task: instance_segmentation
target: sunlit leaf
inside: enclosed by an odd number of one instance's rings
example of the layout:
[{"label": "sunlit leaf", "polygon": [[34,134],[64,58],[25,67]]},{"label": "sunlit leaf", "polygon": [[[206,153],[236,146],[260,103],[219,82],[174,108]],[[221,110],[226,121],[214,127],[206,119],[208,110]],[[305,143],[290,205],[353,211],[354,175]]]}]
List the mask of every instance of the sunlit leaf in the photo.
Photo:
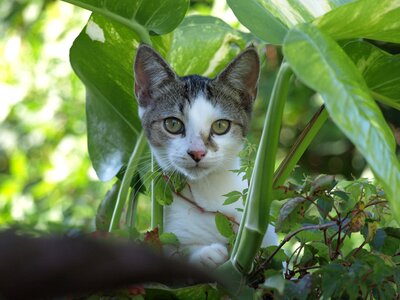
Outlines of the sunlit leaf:
[{"label": "sunlit leaf", "polygon": [[[376,176],[382,183],[390,201],[395,215],[400,218],[400,203],[395,199],[400,193],[400,165],[395,154],[395,144],[392,132],[385,121],[380,110],[368,92],[368,87],[354,64],[338,45],[328,36],[311,25],[303,24],[292,29],[287,35],[283,49],[286,58],[296,74],[302,81],[321,94],[331,118],[336,124],[358,148],[370,165]],[[304,54],[308,60],[302,59]],[[297,55],[302,52],[302,56]]]},{"label": "sunlit leaf", "polygon": [[133,73],[132,68],[135,48],[139,45],[139,39],[134,32],[119,24],[112,22],[102,16],[93,15],[89,22],[90,26],[97,26],[103,33],[105,41],[101,42],[91,38],[84,29],[75,41],[70,51],[70,60],[73,68],[86,87],[86,106],[89,154],[94,168],[100,179],[108,180],[115,176],[128,160],[140,128],[140,123],[137,113],[137,105],[133,93]]},{"label": "sunlit leaf", "polygon": [[255,35],[266,42],[273,44],[282,44],[288,29],[299,23],[309,22],[331,10],[341,5],[351,1],[352,0],[310,0],[306,1],[294,0],[286,0],[282,1],[272,0],[227,0],[228,4],[240,22],[248,28]]},{"label": "sunlit leaf", "polygon": [[155,0],[148,0],[144,1],[134,0],[120,0],[116,1],[112,0],[63,0],[102,15],[112,20],[117,21],[130,27],[136,28],[136,22],[143,26],[148,31],[157,34],[165,34],[177,27],[184,17],[189,6],[189,0],[165,0],[161,1]]},{"label": "sunlit leaf", "polygon": [[203,16],[191,16],[186,18],[178,28],[174,31],[170,49],[167,55],[167,59],[178,75],[182,76],[192,74],[199,74],[204,76],[213,77],[235,57],[246,45],[246,41],[252,37],[234,29],[218,18]]},{"label": "sunlit leaf", "polygon": [[400,110],[400,55],[393,55],[386,52],[367,42],[357,40],[345,44],[343,48],[361,72],[374,98],[388,105]]},{"label": "sunlit leaf", "polygon": [[244,25],[254,34],[266,42],[273,44],[281,44],[286,33],[287,29],[283,23],[269,12],[263,5],[263,1],[255,0],[228,0],[227,2],[230,7],[240,22]]},{"label": "sunlit leaf", "polygon": [[386,0],[364,0],[362,1],[356,1],[349,3],[329,12],[313,22],[318,27],[335,39],[362,38],[366,38],[398,43],[400,40],[400,1]]}]

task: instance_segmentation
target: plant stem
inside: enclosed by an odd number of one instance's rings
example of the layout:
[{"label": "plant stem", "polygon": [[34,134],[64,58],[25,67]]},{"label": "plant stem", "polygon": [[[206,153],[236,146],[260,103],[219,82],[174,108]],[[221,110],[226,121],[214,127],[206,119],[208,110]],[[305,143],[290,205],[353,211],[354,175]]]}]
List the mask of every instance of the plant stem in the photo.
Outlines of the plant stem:
[{"label": "plant stem", "polygon": [[133,151],[124,174],[113,213],[110,224],[109,231],[110,232],[118,228],[119,227],[119,223],[125,203],[128,197],[129,190],[132,179],[135,173],[140,159],[145,148],[147,144],[143,132],[138,136],[138,137]]},{"label": "plant stem", "polygon": [[132,187],[130,192],[129,199],[127,214],[127,225],[129,229],[130,233],[135,226],[135,217],[137,208],[138,200],[138,196],[139,194],[135,188],[136,187]]},{"label": "plant stem", "polygon": [[273,188],[277,187],[283,184],[288,177],[303,154],[323,125],[328,118],[328,114],[323,104],[314,115],[299,136],[295,142],[292,146],[288,154],[285,158],[281,163],[275,172],[274,177]]},{"label": "plant stem", "polygon": [[137,22],[134,18],[128,19],[121,16],[109,10],[104,7],[100,7],[88,4],[81,0],[64,0],[62,1],[72,4],[99,14],[105,16],[111,20],[116,21],[126,26],[134,31],[139,37],[141,41],[147,44],[152,45],[151,41],[150,36],[146,28]]},{"label": "plant stem", "polygon": [[278,73],[274,86],[269,104],[261,138],[255,162],[244,212],[238,235],[231,256],[231,261],[234,266],[244,274],[249,273],[252,268],[254,259],[261,244],[268,225],[270,205],[273,199],[272,194],[272,187],[274,167],[274,163],[278,146],[283,110],[287,95],[289,86],[289,82],[292,72],[288,64],[283,63]]},{"label": "plant stem", "polygon": [[[158,228],[160,235],[163,231],[163,206],[156,200],[154,189],[155,183],[154,178],[151,182],[151,228],[153,229],[157,227],[159,227]],[[154,160],[154,156],[152,153],[152,157],[151,162],[152,163],[151,168],[152,173],[154,173],[154,164],[155,164]]]}]

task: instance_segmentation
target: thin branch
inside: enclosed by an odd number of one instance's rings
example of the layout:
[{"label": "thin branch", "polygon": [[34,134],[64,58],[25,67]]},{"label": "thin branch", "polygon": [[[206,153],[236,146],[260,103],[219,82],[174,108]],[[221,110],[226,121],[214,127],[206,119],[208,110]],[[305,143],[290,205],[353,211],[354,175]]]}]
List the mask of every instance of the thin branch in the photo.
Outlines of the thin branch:
[{"label": "thin branch", "polygon": [[371,203],[366,204],[365,208],[369,207],[370,206],[381,204],[388,204],[389,202],[385,200],[380,200],[382,201],[369,202]]},{"label": "thin branch", "polygon": [[280,249],[293,237],[297,234],[303,231],[310,230],[322,230],[327,228],[332,227],[337,225],[336,222],[329,222],[331,223],[327,223],[319,225],[310,225],[302,227],[286,235],[282,241],[275,250],[267,259],[267,260],[262,263],[259,267],[257,271],[258,272],[262,270],[271,262],[273,258]]},{"label": "thin branch", "polygon": [[366,240],[352,253],[352,257],[356,257],[354,256],[364,247],[367,242]]}]

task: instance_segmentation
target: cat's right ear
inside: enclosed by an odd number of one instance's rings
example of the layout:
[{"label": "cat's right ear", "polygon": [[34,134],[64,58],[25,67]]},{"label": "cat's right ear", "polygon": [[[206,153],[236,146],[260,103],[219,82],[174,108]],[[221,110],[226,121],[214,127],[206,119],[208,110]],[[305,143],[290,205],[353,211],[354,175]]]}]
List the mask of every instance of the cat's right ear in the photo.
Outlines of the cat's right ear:
[{"label": "cat's right ear", "polygon": [[140,107],[145,107],[149,105],[153,99],[152,98],[153,91],[154,91],[162,85],[171,80],[175,80],[176,75],[165,60],[154,50],[149,46],[145,44],[141,44],[137,49],[134,67],[134,77],[135,81],[134,88],[135,95]]}]

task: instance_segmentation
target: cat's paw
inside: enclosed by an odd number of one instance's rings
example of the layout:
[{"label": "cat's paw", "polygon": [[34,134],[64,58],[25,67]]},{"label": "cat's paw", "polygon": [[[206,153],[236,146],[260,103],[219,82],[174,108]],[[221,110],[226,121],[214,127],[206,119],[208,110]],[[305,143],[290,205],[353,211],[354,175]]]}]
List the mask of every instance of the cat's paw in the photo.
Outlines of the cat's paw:
[{"label": "cat's paw", "polygon": [[204,267],[211,268],[215,268],[227,261],[228,257],[228,252],[227,247],[219,243],[215,243],[208,246],[205,246],[198,249],[190,255],[189,260],[190,263]]}]

